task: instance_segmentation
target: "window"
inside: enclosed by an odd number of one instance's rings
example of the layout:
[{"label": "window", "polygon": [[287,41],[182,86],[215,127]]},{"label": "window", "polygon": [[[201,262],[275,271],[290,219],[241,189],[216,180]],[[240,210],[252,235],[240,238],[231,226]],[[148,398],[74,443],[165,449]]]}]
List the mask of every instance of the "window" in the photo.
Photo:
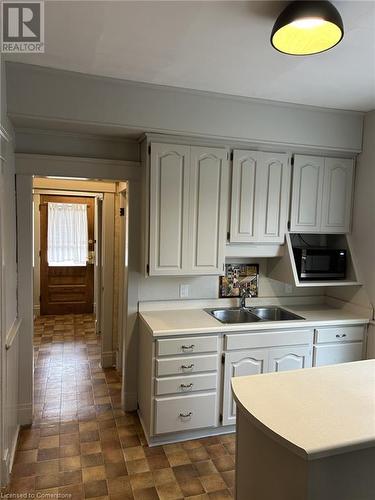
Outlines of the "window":
[{"label": "window", "polygon": [[48,266],[86,266],[88,257],[88,236],[87,213],[87,205],[83,204],[63,203],[48,203],[48,226],[47,249]]}]

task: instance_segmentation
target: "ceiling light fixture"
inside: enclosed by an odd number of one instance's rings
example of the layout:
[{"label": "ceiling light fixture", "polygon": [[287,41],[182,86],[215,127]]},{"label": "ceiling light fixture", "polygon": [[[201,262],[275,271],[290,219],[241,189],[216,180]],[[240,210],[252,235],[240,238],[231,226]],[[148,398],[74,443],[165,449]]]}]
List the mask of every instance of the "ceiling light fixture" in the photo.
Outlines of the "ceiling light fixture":
[{"label": "ceiling light fixture", "polygon": [[340,42],[343,37],[344,33],[343,21],[337,9],[329,1],[309,0],[311,1],[297,0],[287,6],[277,19],[274,25],[271,36],[271,43],[274,48],[280,52],[292,55],[308,55],[315,54],[329,50]]}]

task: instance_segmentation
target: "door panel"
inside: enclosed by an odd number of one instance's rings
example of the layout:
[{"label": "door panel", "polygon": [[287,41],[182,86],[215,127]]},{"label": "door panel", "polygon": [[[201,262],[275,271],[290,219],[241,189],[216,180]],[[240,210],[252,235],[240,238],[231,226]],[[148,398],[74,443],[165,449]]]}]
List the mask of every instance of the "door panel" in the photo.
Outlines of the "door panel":
[{"label": "door panel", "polygon": [[190,199],[189,226],[190,230],[189,241],[190,249],[188,253],[190,260],[187,270],[189,274],[223,274],[224,256],[224,249],[226,234],[227,196],[228,175],[227,152],[222,149],[191,147]]},{"label": "door panel", "polygon": [[248,151],[234,150],[233,155],[232,186],[231,212],[230,239],[231,242],[249,242],[256,241],[256,214],[257,212],[255,203],[256,197],[256,189],[257,167],[259,159],[259,153],[255,151]]},{"label": "door panel", "polygon": [[310,346],[290,346],[292,347],[271,348],[269,356],[269,372],[277,372],[293,370],[311,367],[312,365],[312,352]]},{"label": "door panel", "polygon": [[322,226],[320,230],[330,232],[341,232],[345,233],[350,231],[351,205],[353,178],[353,160],[349,159],[345,159],[325,158],[325,171],[322,210]]},{"label": "door panel", "polygon": [[290,170],[287,154],[282,154],[262,153],[262,158],[260,172],[258,177],[259,181],[257,189],[259,218],[259,232],[257,240],[261,242],[283,243],[287,227],[287,223],[289,204],[289,188]]},{"label": "door panel", "polygon": [[94,267],[93,263],[88,263],[84,266],[48,266],[47,247],[48,225],[48,202],[65,203],[78,203],[87,205],[89,252],[94,252],[94,200],[90,197],[42,195],[40,198],[40,247],[41,251],[40,262],[41,295],[40,299],[41,315],[54,314],[68,314],[72,313],[76,314],[89,313],[93,313],[94,275]]},{"label": "door panel", "polygon": [[236,404],[232,396],[231,381],[232,377],[240,376],[261,374],[267,371],[268,357],[268,349],[255,349],[244,351],[225,353],[224,381],[223,404],[223,425],[234,425],[236,421]]},{"label": "door panel", "polygon": [[295,155],[294,159],[293,176],[292,201],[291,218],[291,231],[319,232],[321,224],[321,210],[324,172],[324,158],[319,157]]},{"label": "door panel", "polygon": [[189,168],[190,148],[186,146],[165,144],[152,144],[151,149],[150,194],[150,266],[149,275],[168,274],[174,275],[182,272],[184,265],[184,249],[187,242],[189,177]]}]

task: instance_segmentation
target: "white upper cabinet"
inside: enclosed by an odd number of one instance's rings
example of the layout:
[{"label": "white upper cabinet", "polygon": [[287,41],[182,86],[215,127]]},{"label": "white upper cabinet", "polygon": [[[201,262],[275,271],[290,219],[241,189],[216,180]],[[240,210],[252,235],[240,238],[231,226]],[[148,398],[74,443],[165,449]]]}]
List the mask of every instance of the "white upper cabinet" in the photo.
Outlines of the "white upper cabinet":
[{"label": "white upper cabinet", "polygon": [[324,173],[324,158],[318,157],[296,155],[294,159],[292,196],[291,223],[291,231],[308,232],[319,232],[321,224],[321,214],[322,192]]},{"label": "white upper cabinet", "polygon": [[294,159],[291,216],[291,231],[298,232],[333,233],[346,233],[350,231],[352,191],[353,187],[353,160],[296,155]]},{"label": "white upper cabinet", "polygon": [[324,232],[350,232],[351,212],[352,199],[353,177],[354,170],[353,165],[353,160],[347,159],[325,158],[325,173],[323,187],[322,222],[321,229]]},{"label": "white upper cabinet", "polygon": [[285,233],[287,230],[287,225],[289,206],[289,195],[290,169],[287,154],[262,153],[262,159],[259,171],[257,189],[259,222],[257,242],[284,243]]},{"label": "white upper cabinet", "polygon": [[197,147],[191,147],[190,187],[189,204],[189,222],[188,259],[188,271],[192,274],[223,274],[224,256],[228,199],[228,172],[227,151],[220,149]]},{"label": "white upper cabinet", "polygon": [[233,155],[232,182],[231,217],[230,226],[230,242],[252,242],[256,241],[256,230],[257,226],[256,219],[256,181],[259,152],[255,151],[248,151],[234,150]]},{"label": "white upper cabinet", "polygon": [[150,191],[150,242],[149,269],[150,275],[165,274],[173,275],[181,273],[186,265],[184,252],[188,239],[188,199],[186,195],[189,191],[190,173],[190,148],[186,146],[166,144],[153,144],[151,150]]},{"label": "white upper cabinet", "polygon": [[235,243],[283,243],[286,229],[289,203],[289,187],[290,171],[288,159],[288,155],[282,154],[265,153],[257,151],[235,150],[233,156],[232,190],[231,209],[230,242]]},{"label": "white upper cabinet", "polygon": [[224,251],[226,239],[226,227],[228,200],[228,170],[227,151],[223,149],[194,147],[180,145],[152,143],[150,162],[150,212],[149,275],[189,275],[222,274],[224,266]]}]

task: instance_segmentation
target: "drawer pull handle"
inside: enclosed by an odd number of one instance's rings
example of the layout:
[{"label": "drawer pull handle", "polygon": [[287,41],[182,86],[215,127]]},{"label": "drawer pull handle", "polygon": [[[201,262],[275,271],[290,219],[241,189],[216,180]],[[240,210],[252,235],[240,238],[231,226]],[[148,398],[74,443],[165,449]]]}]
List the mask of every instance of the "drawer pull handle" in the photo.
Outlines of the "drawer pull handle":
[{"label": "drawer pull handle", "polygon": [[193,387],[193,383],[185,384],[182,383],[180,386],[182,390],[183,389],[184,390],[189,389]]},{"label": "drawer pull handle", "polygon": [[188,350],[190,351],[194,349],[195,345],[193,344],[192,344],[188,346],[186,345],[182,345],[181,347],[183,351],[187,351]]},{"label": "drawer pull handle", "polygon": [[346,335],[345,333],[343,334],[339,335],[341,334],[336,334],[337,339],[338,338],[342,338],[347,336]]},{"label": "drawer pull handle", "polygon": [[194,366],[193,362],[192,364],[188,365],[181,365],[181,368],[184,369],[192,369]]},{"label": "drawer pull handle", "polygon": [[189,413],[181,413],[179,414],[180,418],[190,418],[192,416],[192,412],[187,412]]}]

